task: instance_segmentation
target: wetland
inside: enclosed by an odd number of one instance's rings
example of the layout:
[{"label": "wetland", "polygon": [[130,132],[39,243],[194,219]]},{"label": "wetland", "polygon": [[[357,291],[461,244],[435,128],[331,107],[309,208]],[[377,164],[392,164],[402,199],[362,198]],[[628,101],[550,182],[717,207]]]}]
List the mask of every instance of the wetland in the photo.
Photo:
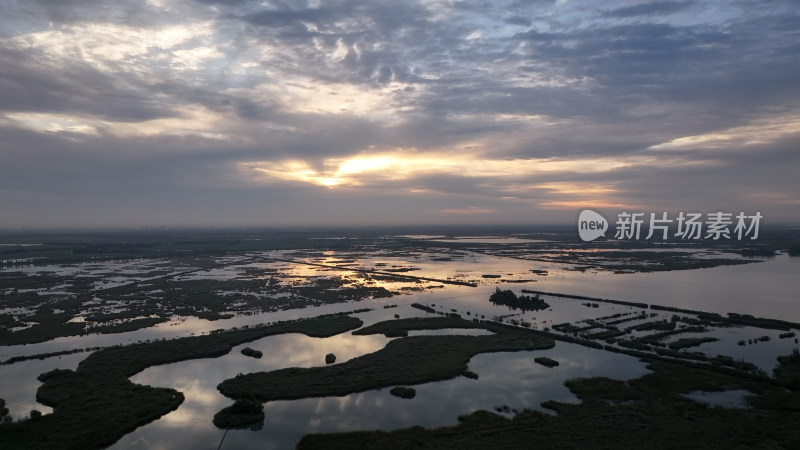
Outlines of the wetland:
[{"label": "wetland", "polygon": [[[449,230],[445,233],[362,230],[146,233],[50,236],[8,235],[0,248],[0,448],[195,448],[218,444],[222,448],[364,448],[490,448],[528,443],[569,448],[591,441],[597,449],[618,447],[623,429],[634,443],[656,432],[660,448],[678,448],[703,430],[710,446],[791,447],[800,442],[790,423],[799,419],[797,343],[800,260],[786,251],[799,238],[792,229],[767,233],[758,247],[712,242],[672,245],[603,241],[583,243],[564,230]],[[746,392],[738,407],[708,406],[702,397],[727,392]],[[585,424],[581,433],[566,436],[579,423]]]}]

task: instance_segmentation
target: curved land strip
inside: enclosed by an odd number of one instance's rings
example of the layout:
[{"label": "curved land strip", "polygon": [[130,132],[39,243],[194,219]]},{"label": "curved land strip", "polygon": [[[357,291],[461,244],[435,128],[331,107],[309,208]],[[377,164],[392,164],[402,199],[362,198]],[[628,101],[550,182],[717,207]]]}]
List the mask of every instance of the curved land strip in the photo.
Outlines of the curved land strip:
[{"label": "curved land strip", "polygon": [[[772,385],[703,370],[655,361],[648,366],[654,372],[628,382],[599,377],[566,381],[566,386],[583,401],[579,405],[546,401],[543,405],[557,412],[555,416],[527,410],[510,419],[483,410],[459,418],[460,425],[433,429],[417,427],[394,431],[369,431],[305,435],[295,448],[303,450],[338,448],[425,449],[576,448],[612,449],[627,448],[667,449],[684,448],[730,448],[741,449],[800,448],[800,430],[796,425],[800,417],[800,398],[797,391],[787,393]],[[759,395],[748,398],[754,408],[745,409],[711,408],[680,395],[695,391],[720,391],[744,389]]]},{"label": "curved land strip", "polygon": [[[479,336],[417,336],[397,339],[389,342],[383,349],[333,366],[306,368],[290,368],[244,375],[223,381],[217,387],[223,395],[236,399],[255,399],[260,401],[289,400],[311,397],[341,396],[379,388],[401,385],[411,385],[454,378],[464,374],[468,369],[467,364],[473,355],[491,352],[548,349],[554,347],[554,339],[522,330],[486,325],[485,327],[496,334]],[[380,325],[380,329],[388,329],[392,325]],[[433,327],[440,322],[431,321]],[[421,323],[432,319],[422,319]]]},{"label": "curved land strip", "polygon": [[0,448],[17,449],[83,449],[102,448],[112,444],[125,434],[177,408],[184,400],[183,394],[173,389],[136,385],[128,378],[148,367],[192,359],[223,356],[234,346],[272,335],[287,333],[302,333],[312,337],[328,337],[360,327],[363,323],[359,319],[347,316],[323,316],[317,318],[235,330],[214,332],[208,335],[106,348],[91,354],[79,364],[76,370],[54,370],[38,377],[44,383],[37,392],[37,401],[53,408],[53,413],[38,418],[0,426]]},{"label": "curved land strip", "polygon": [[90,334],[101,334],[122,333],[150,327],[169,320],[165,317],[151,317],[139,318],[116,323],[92,326],[87,322],[66,322],[72,317],[68,315],[59,315],[54,320],[44,321],[24,329],[17,331],[0,330],[0,346],[5,346],[29,344],[45,342],[60,337],[74,336]]},{"label": "curved land strip", "polygon": [[408,331],[415,330],[428,330],[458,328],[476,328],[485,329],[486,327],[476,322],[470,321],[456,317],[443,317],[421,318],[420,317],[384,321],[353,331],[353,335],[359,335],[382,334],[388,337],[404,337],[408,335]]}]

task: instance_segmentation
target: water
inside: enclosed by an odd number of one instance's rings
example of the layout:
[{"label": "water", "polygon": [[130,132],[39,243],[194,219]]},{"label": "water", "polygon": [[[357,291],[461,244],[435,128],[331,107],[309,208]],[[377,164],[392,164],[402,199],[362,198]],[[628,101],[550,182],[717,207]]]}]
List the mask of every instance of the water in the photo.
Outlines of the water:
[{"label": "water", "polygon": [[722,313],[733,312],[800,322],[800,258],[781,254],[758,263],[689,270],[627,274],[563,272],[548,276],[538,284],[537,288],[544,291],[641,302]]},{"label": "water", "polygon": [[37,380],[37,376],[56,368],[73,370],[77,368],[78,363],[86,357],[88,353],[79,353],[40,360],[36,359],[9,365],[0,366],[0,379],[2,379],[0,391],[0,397],[6,401],[6,408],[10,409],[10,414],[16,419],[29,416],[30,411],[35,409],[45,414],[52,412],[52,408],[39,404],[35,399],[36,392],[42,383]]},{"label": "water", "polygon": [[[429,249],[402,254],[379,250],[372,252],[325,252],[322,257],[294,258],[330,264],[356,264],[351,267],[376,268],[408,267],[417,269],[406,274],[425,277],[475,282],[477,287],[451,285],[389,298],[248,315],[215,321],[181,317],[152,328],[127,333],[70,337],[33,345],[0,347],[0,361],[15,356],[200,334],[219,329],[374,307],[373,311],[357,314],[367,324],[392,318],[428,315],[409,306],[414,302],[426,304],[445,314],[456,310],[462,317],[526,321],[535,329],[548,329],[555,324],[643,311],[635,307],[599,303],[597,309],[585,306],[586,301],[543,296],[551,307],[545,310],[524,312],[490,304],[487,297],[496,289],[530,289],[648,303],[715,312],[735,312],[800,322],[800,276],[800,259],[781,255],[752,264],[680,271],[625,274],[577,272],[567,265],[486,255],[465,250]],[[409,401],[390,396],[388,388],[343,396],[266,403],[266,420],[261,431],[228,431],[223,448],[290,448],[305,433],[373,429],[391,430],[420,424],[427,427],[455,424],[459,415],[503,405],[516,409],[539,409],[543,400],[578,402],[562,383],[572,377],[603,376],[620,379],[636,378],[647,371],[635,358],[559,342],[553,350],[475,355],[468,366],[481,377],[477,380],[460,378],[416,386],[417,397]],[[382,336],[354,336],[349,333],[321,340],[294,334],[268,337],[245,345],[265,352],[261,360],[244,357],[237,346],[226,356],[151,367],[133,377],[133,382],[179,389],[187,399],[177,410],[123,437],[112,448],[214,448],[224,434],[210,423],[215,413],[233,402],[218,393],[216,384],[239,373],[324,365],[324,354],[335,353],[338,363],[382,348],[389,340]],[[686,350],[729,355],[752,362],[770,373],[778,355],[788,354],[796,345],[793,339],[778,339],[778,331],[744,327],[714,329],[706,335],[721,339]],[[36,376],[54,368],[74,369],[89,352],[0,366],[0,394],[15,417],[27,415],[32,408],[48,413],[51,409],[35,403]],[[261,262],[185,275],[191,279],[238,277],[246,267],[282,269],[288,280],[300,282],[315,276],[333,276],[341,272],[328,268],[279,262]],[[164,267],[152,261],[138,263],[82,265],[59,268],[59,274],[123,272],[133,281],[138,273]],[[376,281],[378,285],[394,290],[421,285],[415,282]],[[533,363],[533,356],[546,355],[562,363],[552,369]],[[435,330],[409,334],[481,334],[487,331],[465,330]],[[769,341],[739,347],[736,342],[767,335]],[[292,252],[266,252],[266,256],[283,257]],[[672,312],[656,312],[659,319],[670,319]],[[483,279],[483,274],[501,275],[501,279]],[[547,270],[545,277],[530,271]],[[53,266],[28,270],[52,270]],[[393,303],[399,307],[383,309]]]},{"label": "water", "polygon": [[[491,410],[504,404],[512,410],[535,409],[550,413],[539,404],[548,400],[576,403],[580,401],[563,385],[567,378],[605,376],[620,379],[636,378],[648,372],[643,363],[631,357],[559,342],[555,348],[543,351],[481,354],[472,358],[468,368],[479,375],[478,381],[463,377],[415,386],[417,396],[409,401],[391,396],[388,388],[343,396],[267,402],[264,409],[266,418],[262,430],[231,430],[227,434],[222,448],[248,448],[279,449],[292,448],[303,435],[310,433],[377,429],[392,430],[423,424],[430,426],[456,425],[458,416],[482,409]],[[265,351],[264,361],[248,361],[235,350],[225,357],[209,360],[196,360],[150,368],[132,378],[138,383],[177,388],[186,394],[187,400],[179,409],[125,436],[111,448],[121,449],[146,443],[152,448],[200,448],[222,439],[223,431],[216,428],[211,421],[215,413],[233,402],[217,393],[216,384],[240,371],[247,372],[258,366],[270,370],[282,367],[319,365],[325,351],[334,351],[339,361],[350,346],[356,339],[348,334],[326,339],[314,339],[297,335],[263,338],[255,348]],[[533,358],[542,354],[558,360],[560,365],[551,369],[535,363]],[[361,349],[380,344],[380,339],[360,335],[371,340]],[[290,357],[297,359],[291,363],[283,359]]]}]

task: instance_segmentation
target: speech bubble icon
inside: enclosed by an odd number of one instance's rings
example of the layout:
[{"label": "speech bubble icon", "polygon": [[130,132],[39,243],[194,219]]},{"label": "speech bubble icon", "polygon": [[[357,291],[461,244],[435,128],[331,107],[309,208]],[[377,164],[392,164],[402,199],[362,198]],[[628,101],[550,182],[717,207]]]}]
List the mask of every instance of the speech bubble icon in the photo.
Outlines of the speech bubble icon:
[{"label": "speech bubble icon", "polygon": [[608,221],[603,216],[596,212],[591,210],[583,210],[580,214],[578,220],[578,230],[580,238],[584,241],[592,241],[601,236],[604,236],[608,228]]}]

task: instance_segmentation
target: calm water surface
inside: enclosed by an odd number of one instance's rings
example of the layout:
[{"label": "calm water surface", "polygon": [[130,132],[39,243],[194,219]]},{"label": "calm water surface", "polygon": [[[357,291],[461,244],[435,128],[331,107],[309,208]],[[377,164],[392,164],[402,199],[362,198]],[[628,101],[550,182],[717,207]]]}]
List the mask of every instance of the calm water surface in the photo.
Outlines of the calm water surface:
[{"label": "calm water surface", "polygon": [[[527,408],[550,412],[540,407],[541,401],[552,400],[577,403],[578,399],[562,384],[571,377],[605,376],[621,379],[637,378],[647,372],[643,364],[634,358],[565,343],[557,343],[556,347],[545,351],[481,354],[472,358],[468,367],[479,375],[478,381],[463,377],[415,386],[418,395],[412,400],[399,399],[389,394],[389,389],[374,390],[346,396],[270,402],[265,403],[265,422],[261,431],[237,430],[227,432],[222,448],[254,448],[277,449],[291,448],[306,433],[379,429],[390,430],[417,425],[440,426],[456,424],[458,415],[505,405],[518,411]],[[240,371],[251,371],[257,365],[264,370],[302,364],[288,363],[282,358],[292,357],[310,365],[318,365],[325,351],[332,350],[340,358],[354,342],[369,338],[361,343],[363,350],[385,343],[385,338],[346,335],[316,340],[296,334],[262,339],[255,348],[265,351],[264,361],[248,361],[236,351],[223,358],[190,361],[151,368],[132,378],[137,383],[174,387],[184,392],[188,399],[179,409],[121,439],[111,448],[200,448],[219,443],[224,433],[211,423],[214,413],[233,402],[217,393],[216,384]],[[560,366],[550,369],[535,363],[533,357],[545,355],[560,361]],[[290,350],[277,350],[279,344]]]},{"label": "calm water surface", "polygon": [[[584,306],[585,301],[546,297],[551,309],[524,312],[490,304],[487,297],[498,287],[516,291],[525,288],[719,312],[736,312],[800,322],[800,259],[779,255],[758,263],[693,270],[631,274],[585,273],[567,270],[565,265],[474,254],[464,250],[451,261],[433,261],[430,254],[405,258],[373,255],[358,260],[359,265],[371,267],[376,263],[420,268],[409,274],[438,278],[473,279],[479,287],[456,286],[382,299],[244,316],[212,322],[198,319],[182,319],[129,333],[61,338],[46,343],[0,348],[0,360],[15,356],[205,333],[215,329],[277,321],[369,307],[375,310],[357,315],[367,324],[393,318],[426,315],[408,305],[415,301],[445,312],[456,310],[466,318],[482,317],[524,320],[537,329],[550,328],[553,324],[642,311],[636,308],[601,303],[597,309]],[[481,377],[477,380],[461,378],[416,386],[418,396],[412,400],[395,399],[385,388],[346,396],[266,403],[266,422],[260,431],[229,431],[221,448],[291,448],[304,433],[370,429],[395,429],[415,425],[434,426],[455,424],[458,415],[505,404],[514,409],[535,408],[544,400],[578,401],[562,384],[567,378],[598,375],[626,379],[638,377],[647,371],[635,358],[558,342],[554,350],[476,355],[468,366]],[[210,423],[215,413],[233,402],[217,392],[216,384],[239,373],[323,365],[325,353],[336,353],[337,363],[381,349],[389,340],[382,336],[354,336],[349,333],[321,340],[294,334],[268,337],[245,345],[264,351],[262,360],[243,357],[238,346],[224,357],[189,361],[150,368],[131,378],[137,383],[176,388],[187,396],[180,408],[122,438],[113,448],[216,448],[224,434]],[[777,355],[788,354],[796,345],[793,339],[778,339],[778,331],[741,327],[714,330],[711,335],[722,339],[693,349],[712,355],[725,354],[740,357],[770,371]],[[0,394],[16,418],[35,408],[46,413],[51,409],[35,403],[36,376],[54,368],[74,369],[88,353],[77,354],[0,366]],[[532,362],[535,355],[547,355],[562,363],[552,370]],[[737,341],[757,338],[764,335],[771,341],[738,347]],[[482,274],[502,274],[501,284],[481,278]],[[294,270],[301,277],[321,270],[305,267]],[[548,270],[547,276],[532,275],[531,270]],[[214,272],[209,277],[223,277],[235,272]],[[388,304],[399,304],[397,308],[383,309]],[[667,319],[673,313],[657,313]]]}]

